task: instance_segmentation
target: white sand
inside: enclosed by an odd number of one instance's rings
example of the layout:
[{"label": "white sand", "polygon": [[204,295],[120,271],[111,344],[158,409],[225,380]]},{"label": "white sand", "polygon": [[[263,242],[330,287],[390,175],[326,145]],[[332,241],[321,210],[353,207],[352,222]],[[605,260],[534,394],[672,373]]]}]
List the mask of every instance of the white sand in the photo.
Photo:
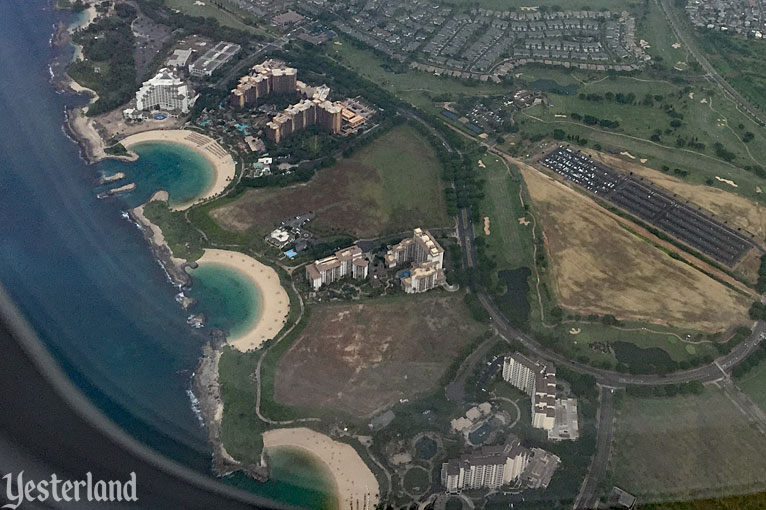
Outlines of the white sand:
[{"label": "white sand", "polygon": [[[373,474],[355,450],[349,445],[335,441],[327,436],[306,428],[287,428],[270,430],[263,434],[263,441],[265,449],[283,446],[299,448],[306,450],[324,462],[334,476],[338,498],[339,510],[347,510],[353,508],[373,508],[377,505],[379,498],[379,485]],[[366,506],[365,499],[369,502]]]},{"label": "white sand", "polygon": [[184,130],[153,130],[128,136],[120,142],[127,149],[139,143],[156,141],[176,143],[192,149],[204,156],[214,169],[215,177],[213,184],[199,197],[193,201],[173,207],[174,210],[183,210],[198,202],[206,200],[220,194],[235,177],[235,163],[231,155],[212,138],[194,131]]},{"label": "white sand", "polygon": [[227,339],[228,343],[235,348],[243,352],[260,347],[262,343],[274,337],[282,328],[286,321],[289,310],[289,298],[287,293],[280,283],[278,275],[274,269],[245,254],[233,251],[213,249],[205,249],[203,256],[197,261],[201,266],[208,263],[223,265],[238,271],[245,275],[259,290],[261,295],[260,311],[259,316],[254,322],[251,328],[241,335]]},{"label": "white sand", "polygon": [[722,178],[719,176],[715,176],[716,179],[720,182],[726,183],[727,184],[733,187],[738,187],[738,185],[733,181],[728,179]]}]

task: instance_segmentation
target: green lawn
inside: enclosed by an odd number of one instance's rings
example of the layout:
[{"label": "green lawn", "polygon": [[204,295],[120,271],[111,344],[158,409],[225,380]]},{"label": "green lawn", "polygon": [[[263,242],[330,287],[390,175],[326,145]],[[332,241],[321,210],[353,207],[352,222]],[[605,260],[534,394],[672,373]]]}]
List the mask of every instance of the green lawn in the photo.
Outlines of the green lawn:
[{"label": "green lawn", "polygon": [[737,385],[754,401],[766,412],[766,362],[761,362],[759,365],[752,369],[744,376],[738,380]]},{"label": "green lawn", "polygon": [[448,77],[434,75],[420,71],[410,70],[403,72],[392,72],[384,70],[382,59],[371,51],[357,47],[346,38],[340,37],[335,42],[326,46],[326,51],[329,56],[404,100],[420,107],[432,104],[431,97],[446,93],[456,98],[460,95],[501,95],[510,91],[501,85],[460,80]]},{"label": "green lawn", "polygon": [[[642,39],[647,41],[651,46],[645,51],[669,70],[678,62],[687,62],[687,50],[683,47],[674,48],[672,45],[678,42],[673,33],[656,0],[649,0],[647,3],[646,17],[639,17],[637,21],[637,39]],[[694,59],[689,54],[688,59]]]},{"label": "green lawn", "polygon": [[226,1],[216,0],[215,2],[208,0],[201,2],[197,2],[197,0],[165,0],[165,5],[170,8],[191,16],[208,18],[209,17],[215,18],[221,25],[252,33],[265,33],[265,31],[254,26],[256,22],[252,15],[242,10],[232,3]]},{"label": "green lawn", "polygon": [[625,396],[617,413],[611,462],[614,484],[637,496],[643,503],[725,495],[764,490],[766,486],[766,461],[763,456],[766,446],[766,438],[750,426],[748,421],[717,387],[708,386],[702,395],[667,398],[637,398]]},{"label": "green lawn", "polygon": [[370,199],[379,206],[388,223],[395,229],[402,225],[408,225],[415,219],[419,219],[425,228],[451,225],[452,220],[447,217],[445,200],[443,189],[447,185],[441,181],[441,166],[433,149],[423,137],[411,126],[402,125],[395,128],[353,155],[349,161],[340,163],[349,166],[351,172],[355,164],[373,167],[380,177],[380,181],[360,181],[353,183],[360,195]]},{"label": "green lawn", "polygon": [[482,169],[477,165],[477,169],[486,181],[485,189],[485,199],[482,203],[482,211],[489,219],[490,236],[485,235],[481,221],[476,227],[476,237],[485,239],[490,253],[498,264],[498,270],[533,266],[533,257],[532,223],[526,226],[519,223],[519,219],[524,218],[531,223],[531,218],[523,206],[520,197],[521,179],[517,172],[509,175],[508,168],[498,156],[488,153],[481,159],[486,168]]},{"label": "green lawn", "polygon": [[[594,342],[628,342],[645,349],[652,348],[659,348],[668,353],[673,360],[678,362],[708,355],[717,356],[718,352],[713,343],[689,343],[678,338],[686,339],[686,334],[690,335],[692,340],[697,341],[698,332],[642,323],[627,323],[619,327],[608,326],[603,324],[578,321],[566,321],[555,329],[558,335],[569,340],[574,354],[587,356],[594,361],[605,359],[613,359],[612,355],[606,355],[590,347]],[[572,335],[572,331],[580,331]]]}]

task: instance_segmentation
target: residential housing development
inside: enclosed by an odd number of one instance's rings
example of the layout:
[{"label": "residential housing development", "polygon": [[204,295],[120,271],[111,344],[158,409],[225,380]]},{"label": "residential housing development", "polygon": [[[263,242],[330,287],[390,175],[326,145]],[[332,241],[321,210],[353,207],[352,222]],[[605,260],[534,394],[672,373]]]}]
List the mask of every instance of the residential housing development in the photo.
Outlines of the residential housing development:
[{"label": "residential housing development", "polygon": [[188,113],[189,109],[193,104],[193,91],[189,85],[170,69],[162,68],[155,76],[144,82],[136,94],[136,109],[141,110],[163,110],[173,112]]},{"label": "residential housing development", "polygon": [[316,291],[323,285],[329,284],[344,278],[364,279],[368,276],[369,261],[365,258],[361,249],[357,245],[337,251],[334,255],[316,261],[306,266],[306,276],[313,290]]},{"label": "residential housing development", "polygon": [[547,431],[550,439],[575,439],[579,437],[577,421],[577,404],[575,399],[556,399],[556,380],[555,369],[553,365],[531,360],[522,354],[515,353],[504,358],[502,375],[504,380],[530,396],[532,408],[532,425],[536,428],[541,428]]},{"label": "residential housing development", "polygon": [[418,293],[427,291],[445,282],[443,267],[444,250],[429,232],[420,228],[416,228],[413,233],[413,237],[404,239],[399,243],[391,247],[384,257],[387,268],[399,267],[411,262],[410,271],[403,273],[400,279],[402,287],[407,293]]}]

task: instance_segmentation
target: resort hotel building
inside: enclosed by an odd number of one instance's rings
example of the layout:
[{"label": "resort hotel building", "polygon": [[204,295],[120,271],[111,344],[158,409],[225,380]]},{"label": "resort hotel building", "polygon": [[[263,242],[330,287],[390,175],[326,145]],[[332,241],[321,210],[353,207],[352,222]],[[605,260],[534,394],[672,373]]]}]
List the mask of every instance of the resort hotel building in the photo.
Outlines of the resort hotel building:
[{"label": "resort hotel building", "polygon": [[179,113],[188,113],[194,101],[192,96],[193,92],[189,85],[177,76],[174,72],[167,68],[162,68],[154,77],[144,82],[136,94],[136,109],[141,110],[162,110]]},{"label": "resort hotel building", "polygon": [[362,250],[357,245],[337,251],[334,255],[316,261],[306,266],[306,275],[310,285],[314,291],[318,290],[322,285],[329,284],[344,278],[364,279],[368,277],[369,261],[364,258]]},{"label": "resort hotel building", "polygon": [[263,63],[253,66],[250,73],[240,78],[237,87],[230,92],[230,100],[233,105],[240,108],[250,104],[255,104],[260,100],[272,94],[286,94],[295,93],[297,89],[297,69],[280,65],[272,61],[267,61]]},{"label": "resort hotel building", "polygon": [[471,453],[449,461],[442,464],[441,477],[442,484],[448,493],[459,493],[464,490],[479,489],[485,488],[496,489],[518,479],[526,469],[530,458],[530,451],[522,446],[518,438],[510,433],[505,444],[498,446],[484,446]]},{"label": "resort hotel building", "polygon": [[411,267],[408,273],[404,272],[400,279],[403,289],[408,293],[418,293],[427,291],[445,282],[443,267],[444,250],[429,232],[420,228],[415,228],[412,237],[403,240],[389,249],[384,258],[387,268],[401,267],[411,262]]},{"label": "resort hotel building", "polygon": [[338,104],[326,100],[314,99],[305,99],[287,108],[282,112],[276,115],[271,121],[266,124],[265,131],[266,137],[275,143],[279,143],[291,134],[316,124],[325,130],[335,134],[340,133],[342,121],[342,107]]},{"label": "resort hotel building", "polygon": [[556,386],[555,367],[551,364],[546,365],[540,362],[536,362],[519,353],[514,353],[504,359],[502,375],[504,380],[525,393],[531,397],[532,411],[532,425],[536,428],[541,428],[548,431],[553,430],[556,414],[555,410],[556,398]]}]

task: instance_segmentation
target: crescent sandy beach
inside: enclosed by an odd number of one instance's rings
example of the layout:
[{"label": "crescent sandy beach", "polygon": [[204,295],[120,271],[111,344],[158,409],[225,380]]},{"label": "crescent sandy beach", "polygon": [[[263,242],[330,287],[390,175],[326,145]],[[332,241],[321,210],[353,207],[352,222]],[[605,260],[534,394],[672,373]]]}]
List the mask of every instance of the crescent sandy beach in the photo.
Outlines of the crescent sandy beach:
[{"label": "crescent sandy beach", "polygon": [[263,444],[266,449],[280,447],[292,447],[305,450],[312,454],[322,461],[332,473],[336,483],[338,506],[340,510],[355,508],[374,508],[379,500],[379,485],[373,474],[352,446],[336,441],[325,435],[306,428],[285,428],[269,430],[263,434]]},{"label": "crescent sandy beach", "polygon": [[242,334],[228,339],[228,344],[243,352],[260,347],[263,342],[274,337],[281,329],[286,322],[289,311],[289,296],[281,284],[277,272],[272,268],[247,255],[233,251],[214,249],[206,249],[202,257],[196,261],[199,265],[217,264],[229,267],[243,274],[259,289],[261,296],[259,315],[254,321],[252,327]]},{"label": "crescent sandy beach", "polygon": [[144,142],[167,142],[182,145],[198,152],[211,164],[215,173],[214,182],[207,191],[193,201],[180,205],[171,208],[175,210],[182,210],[188,208],[196,202],[208,199],[221,193],[233,179],[235,175],[235,162],[229,153],[217,142],[208,136],[189,130],[152,130],[131,135],[121,140],[121,144],[127,149]]}]

